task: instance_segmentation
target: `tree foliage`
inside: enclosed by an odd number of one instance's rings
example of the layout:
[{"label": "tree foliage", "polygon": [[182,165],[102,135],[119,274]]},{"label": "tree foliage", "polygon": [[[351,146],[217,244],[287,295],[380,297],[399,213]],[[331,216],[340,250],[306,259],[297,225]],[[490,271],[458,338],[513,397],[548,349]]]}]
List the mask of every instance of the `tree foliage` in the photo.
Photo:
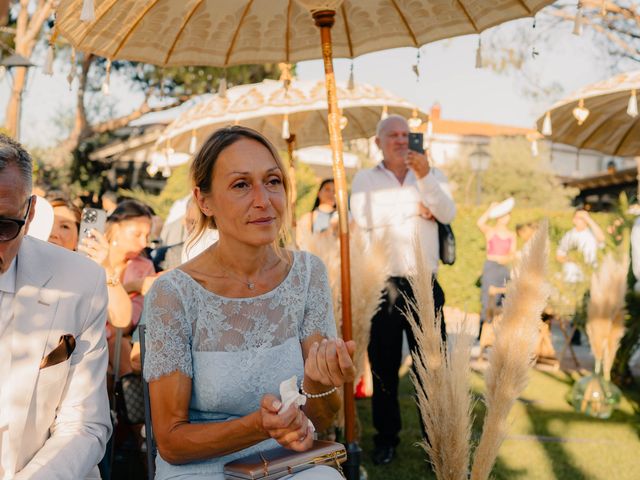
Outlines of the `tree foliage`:
[{"label": "tree foliage", "polygon": [[494,137],[486,150],[491,156],[488,170],[479,174],[472,171],[470,164],[471,148],[464,152],[460,157],[444,167],[453,187],[456,202],[462,204],[474,203],[478,180],[481,185],[481,202],[486,203],[503,200],[511,195],[515,198],[518,206],[557,209],[567,208],[570,204],[571,199],[576,193],[573,189],[563,188],[549,164],[549,153],[547,145],[541,145],[538,156],[532,156],[530,143],[524,137]]},{"label": "tree foliage", "polygon": [[[541,10],[531,23],[520,22],[520,27],[515,29],[511,26],[499,26],[483,39],[483,53],[484,65],[498,72],[508,72],[517,78],[525,95],[549,103],[549,99],[559,99],[564,93],[560,84],[555,80],[543,80],[543,71],[536,63],[537,59],[558,50],[558,45],[567,45],[567,36],[571,36],[575,28],[576,18],[578,14],[577,2],[573,0],[561,0]],[[617,72],[637,68],[640,57],[640,6],[636,0],[580,0],[581,41],[598,62],[601,69],[613,75]]]}]

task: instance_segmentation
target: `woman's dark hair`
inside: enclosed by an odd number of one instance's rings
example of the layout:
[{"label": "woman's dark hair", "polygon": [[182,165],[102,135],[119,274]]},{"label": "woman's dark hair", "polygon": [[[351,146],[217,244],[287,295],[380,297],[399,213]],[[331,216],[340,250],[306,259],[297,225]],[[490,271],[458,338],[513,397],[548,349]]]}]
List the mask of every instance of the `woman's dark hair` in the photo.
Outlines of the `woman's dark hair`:
[{"label": "woman's dark hair", "polygon": [[318,193],[312,208],[312,212],[313,211],[320,205],[319,193],[326,184],[330,183],[334,183],[334,179],[332,178],[327,178],[323,180],[322,181],[318,189]]},{"label": "woman's dark hair", "polygon": [[139,201],[134,199],[127,199],[120,202],[108,218],[106,223],[110,224],[119,223],[133,218],[144,217],[151,219],[153,215],[153,211],[150,207]]},{"label": "woman's dark hair", "polygon": [[[230,126],[219,129],[209,136],[196,155],[191,165],[190,174],[194,187],[198,187],[202,193],[207,194],[211,193],[212,182],[215,163],[222,152],[227,148],[241,140],[253,140],[268,149],[281,171],[286,198],[290,199],[291,191],[290,182],[286,168],[273,145],[260,133],[252,129],[241,126]],[[215,218],[206,216],[200,211],[200,217],[192,235],[187,243],[191,245],[198,239],[207,228],[216,228]],[[287,234],[287,220],[289,216],[289,201],[285,201],[285,209],[280,236],[284,239]]]}]

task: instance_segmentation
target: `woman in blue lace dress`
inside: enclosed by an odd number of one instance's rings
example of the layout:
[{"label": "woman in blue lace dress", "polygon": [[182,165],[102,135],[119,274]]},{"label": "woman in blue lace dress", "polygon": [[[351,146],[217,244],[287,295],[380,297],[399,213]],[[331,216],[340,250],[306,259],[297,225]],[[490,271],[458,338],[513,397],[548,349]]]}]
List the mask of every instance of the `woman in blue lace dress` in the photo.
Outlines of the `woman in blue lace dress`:
[{"label": "woman in blue lace dress", "polygon": [[[213,227],[219,230],[219,241],[195,258],[157,279],[146,298],[144,314],[148,326],[144,376],[149,381],[153,425],[159,453],[156,462],[158,479],[223,479],[223,466],[231,460],[280,445],[299,452],[311,447],[313,438],[308,419],[320,430],[328,427],[341,403],[335,388],[353,380],[355,372],[352,360],[355,344],[337,339],[326,269],[320,260],[308,253],[281,248],[289,216],[289,181],[279,156],[269,142],[257,132],[241,127],[230,127],[215,132],[201,148],[191,167],[195,198],[202,212],[197,232]],[[279,383],[297,374],[305,393],[311,394],[303,408],[295,406],[280,412]],[[341,478],[336,471],[323,465],[294,475],[295,479]]]}]

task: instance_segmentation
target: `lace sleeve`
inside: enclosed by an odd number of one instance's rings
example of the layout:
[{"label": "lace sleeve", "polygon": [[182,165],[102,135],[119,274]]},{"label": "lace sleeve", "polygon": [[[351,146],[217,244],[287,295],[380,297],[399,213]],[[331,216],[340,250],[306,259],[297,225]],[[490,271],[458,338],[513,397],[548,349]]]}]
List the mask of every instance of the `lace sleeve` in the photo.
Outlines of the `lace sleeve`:
[{"label": "lace sleeve", "polygon": [[144,361],[144,377],[148,382],[164,375],[179,371],[192,378],[191,342],[192,338],[192,329],[185,310],[185,303],[180,291],[175,286],[175,275],[167,274],[156,280],[151,289],[145,297],[145,303],[143,313],[144,321],[146,325],[146,349]]},{"label": "lace sleeve", "polygon": [[336,327],[333,310],[332,298],[326,268],[323,262],[317,257],[305,252],[307,269],[309,277],[306,293],[304,317],[299,327],[299,337],[301,341],[315,333],[319,333],[328,338],[336,338]]}]

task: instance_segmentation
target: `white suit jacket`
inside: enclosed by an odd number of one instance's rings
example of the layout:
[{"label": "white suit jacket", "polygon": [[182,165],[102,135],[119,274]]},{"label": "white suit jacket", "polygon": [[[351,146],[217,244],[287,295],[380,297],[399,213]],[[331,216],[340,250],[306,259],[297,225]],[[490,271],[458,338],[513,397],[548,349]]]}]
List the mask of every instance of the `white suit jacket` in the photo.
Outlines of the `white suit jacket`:
[{"label": "white suit jacket", "polygon": [[[16,289],[13,305],[14,314],[11,353],[9,405],[0,406],[9,409],[9,456],[14,466],[4,476],[15,480],[38,479],[56,480],[69,479],[100,478],[96,465],[102,457],[111,431],[111,425],[106,386],[106,371],[108,359],[105,331],[107,296],[104,270],[92,261],[74,252],[25,236],[17,256]],[[68,360],[40,370],[41,360],[56,347],[64,334],[73,334],[77,345]]]}]

